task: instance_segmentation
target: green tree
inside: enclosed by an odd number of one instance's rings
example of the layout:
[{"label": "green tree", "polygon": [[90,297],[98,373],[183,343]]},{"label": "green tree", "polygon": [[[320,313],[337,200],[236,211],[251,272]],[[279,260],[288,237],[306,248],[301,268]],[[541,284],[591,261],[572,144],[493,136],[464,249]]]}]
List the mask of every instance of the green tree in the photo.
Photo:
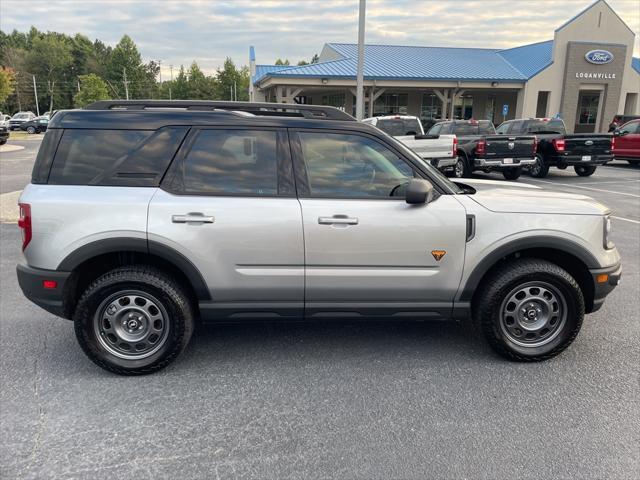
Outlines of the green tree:
[{"label": "green tree", "polygon": [[46,90],[49,97],[49,111],[52,111],[54,106],[54,98],[57,92],[59,98],[64,93],[56,89],[56,85],[64,82],[67,73],[72,65],[73,58],[71,54],[71,49],[67,42],[58,34],[51,33],[41,36],[33,37],[32,46],[29,52],[27,65],[31,73],[35,75],[41,81],[46,82]]},{"label": "green tree", "polygon": [[0,70],[0,104],[4,104],[5,102],[14,91],[14,79],[12,74],[7,70]]},{"label": "green tree", "polygon": [[102,78],[95,74],[90,74],[86,75],[79,76],[80,90],[74,97],[74,103],[76,107],[83,107],[95,101],[111,99],[110,98],[108,86]]},{"label": "green tree", "polygon": [[318,63],[319,61],[319,57],[317,53],[316,54],[315,53],[311,59],[310,63],[313,64]]},{"label": "green tree", "polygon": [[275,65],[290,65],[290,63],[288,59],[281,60],[283,59],[279,58],[275,61]]},{"label": "green tree", "polygon": [[249,87],[249,71],[247,67],[237,68],[231,58],[227,57],[224,63],[223,69],[218,69],[216,78],[217,88],[216,98],[223,100],[232,98],[231,91],[236,92],[237,100],[242,101],[246,101],[249,97],[248,93]]},{"label": "green tree", "polygon": [[297,63],[297,66],[302,66],[307,65],[310,63],[304,60],[302,60]]},{"label": "green tree", "polygon": [[128,35],[124,35],[111,53],[107,69],[106,78],[118,94],[119,98],[125,98],[128,89],[129,98],[139,98],[140,94],[143,89],[146,77],[145,69],[139,52],[134,42]]}]

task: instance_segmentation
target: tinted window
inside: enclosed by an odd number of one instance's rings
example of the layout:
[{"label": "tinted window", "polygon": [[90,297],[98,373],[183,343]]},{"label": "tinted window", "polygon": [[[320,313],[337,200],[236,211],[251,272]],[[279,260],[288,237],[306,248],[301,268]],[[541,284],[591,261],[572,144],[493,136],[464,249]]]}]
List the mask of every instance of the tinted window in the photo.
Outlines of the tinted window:
[{"label": "tinted window", "polygon": [[143,141],[150,137],[153,131],[135,130],[94,130],[73,129],[65,130],[57,150],[49,178],[49,183],[56,184],[81,185],[89,184],[120,159],[136,149]]},{"label": "tinted window", "polygon": [[276,131],[241,130],[207,130],[199,132],[184,161],[182,180],[183,184],[182,189],[185,193],[193,193],[211,195],[276,195],[278,191],[277,163],[279,144]]},{"label": "tinted window", "polygon": [[506,122],[502,124],[496,129],[496,133],[501,134],[507,134],[509,131],[512,124],[508,122]]},{"label": "tinted window", "polygon": [[404,119],[401,118],[397,119],[380,119],[376,126],[386,133],[392,136],[396,136],[413,135],[421,133],[421,127],[417,119]]},{"label": "tinted window", "polygon": [[483,135],[487,135],[487,134],[491,135],[496,133],[495,129],[492,123],[488,122],[480,122],[478,126],[478,130],[479,134]]},{"label": "tinted window", "polygon": [[404,195],[403,187],[413,176],[413,171],[407,163],[386,147],[371,139],[355,135],[316,133],[303,132],[299,134],[306,168],[311,196],[336,197],[358,197],[385,198]]},{"label": "tinted window", "polygon": [[474,125],[467,123],[455,123],[457,124],[452,124],[453,128],[453,132],[457,135],[478,135],[478,125]]},{"label": "tinted window", "polygon": [[444,134],[446,132],[442,130],[443,125],[441,124],[435,124],[435,125],[431,127],[428,133],[430,134],[428,135],[438,135],[442,133]]},{"label": "tinted window", "polygon": [[558,133],[562,134],[566,133],[564,124],[562,120],[551,120],[547,121],[539,120],[532,120],[527,123],[526,129],[526,133]]}]

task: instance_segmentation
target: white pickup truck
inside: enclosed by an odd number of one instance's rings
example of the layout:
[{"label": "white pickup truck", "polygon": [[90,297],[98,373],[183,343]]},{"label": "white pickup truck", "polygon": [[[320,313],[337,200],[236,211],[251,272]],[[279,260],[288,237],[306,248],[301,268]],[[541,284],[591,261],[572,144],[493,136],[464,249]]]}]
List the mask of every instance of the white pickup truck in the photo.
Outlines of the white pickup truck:
[{"label": "white pickup truck", "polygon": [[426,135],[419,119],[415,116],[399,115],[390,115],[367,118],[362,122],[375,126],[398,140],[441,171],[453,170],[457,161],[457,138],[455,134],[445,135]]}]

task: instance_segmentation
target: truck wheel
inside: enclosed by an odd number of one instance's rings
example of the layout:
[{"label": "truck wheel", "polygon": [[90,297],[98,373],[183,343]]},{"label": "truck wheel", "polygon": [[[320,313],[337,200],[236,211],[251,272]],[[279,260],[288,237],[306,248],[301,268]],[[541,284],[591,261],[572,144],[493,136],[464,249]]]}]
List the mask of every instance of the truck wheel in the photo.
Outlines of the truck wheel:
[{"label": "truck wheel", "polygon": [[509,359],[520,361],[538,361],[548,359],[560,353],[572,343],[581,328],[585,309],[584,298],[581,290],[574,278],[567,272],[555,264],[544,260],[534,259],[521,259],[496,270],[484,283],[483,289],[478,292],[475,315],[488,342],[495,351]]},{"label": "truck wheel", "polygon": [[536,162],[529,168],[529,172],[532,177],[539,178],[543,178],[547,176],[549,170],[549,166],[544,159],[541,154],[536,154]]},{"label": "truck wheel", "polygon": [[34,134],[36,133],[36,129],[32,126],[28,126],[26,130],[28,134]]},{"label": "truck wheel", "polygon": [[7,140],[0,140],[0,145],[3,145],[7,143]]},{"label": "truck wheel", "polygon": [[472,171],[466,156],[460,155],[457,159],[456,165],[454,167],[454,176],[457,178],[470,178],[472,175]]},{"label": "truck wheel", "polygon": [[187,345],[193,331],[194,317],[192,306],[187,296],[173,279],[158,269],[146,266],[127,266],[110,271],[95,280],[82,294],[73,317],[77,339],[85,354],[97,365],[111,372],[123,375],[136,375],[152,373],[165,367],[173,361]]},{"label": "truck wheel", "polygon": [[595,166],[583,166],[577,165],[573,167],[578,176],[585,177],[590,176],[595,172],[597,167]]},{"label": "truck wheel", "polygon": [[506,180],[514,180],[518,179],[521,175],[522,171],[522,168],[510,168],[502,171],[503,175]]}]

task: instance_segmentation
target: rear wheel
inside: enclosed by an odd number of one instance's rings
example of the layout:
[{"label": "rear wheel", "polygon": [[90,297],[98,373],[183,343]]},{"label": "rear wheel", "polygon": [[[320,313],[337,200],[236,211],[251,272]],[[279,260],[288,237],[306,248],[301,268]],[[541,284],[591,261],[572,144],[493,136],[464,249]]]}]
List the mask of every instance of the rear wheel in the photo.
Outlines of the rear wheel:
[{"label": "rear wheel", "polygon": [[530,175],[537,178],[543,178],[547,176],[549,170],[549,166],[544,159],[542,155],[536,153],[536,162],[530,166],[529,171]]},{"label": "rear wheel", "polygon": [[565,270],[550,262],[536,259],[521,259],[499,269],[484,283],[485,287],[478,294],[476,315],[487,341],[496,352],[510,359],[520,361],[538,361],[550,358],[560,353],[572,343],[581,328],[585,308],[583,294],[575,279]]},{"label": "rear wheel", "polygon": [[595,166],[585,166],[577,165],[573,167],[575,171],[579,176],[585,177],[590,176],[595,172],[597,167]]},{"label": "rear wheel", "polygon": [[135,375],[151,373],[163,368],[173,361],[187,345],[193,330],[193,311],[188,297],[172,279],[161,271],[148,266],[131,266],[110,271],[93,282],[85,291],[79,301],[74,316],[76,336],[85,353],[97,365],[109,371],[124,375]]},{"label": "rear wheel", "polygon": [[522,168],[510,168],[502,171],[504,178],[508,180],[514,180],[518,179],[521,175],[522,171]]},{"label": "rear wheel", "polygon": [[467,159],[464,155],[458,156],[458,158],[455,166],[454,167],[454,176],[457,178],[469,178],[472,176],[472,172],[471,168]]}]

